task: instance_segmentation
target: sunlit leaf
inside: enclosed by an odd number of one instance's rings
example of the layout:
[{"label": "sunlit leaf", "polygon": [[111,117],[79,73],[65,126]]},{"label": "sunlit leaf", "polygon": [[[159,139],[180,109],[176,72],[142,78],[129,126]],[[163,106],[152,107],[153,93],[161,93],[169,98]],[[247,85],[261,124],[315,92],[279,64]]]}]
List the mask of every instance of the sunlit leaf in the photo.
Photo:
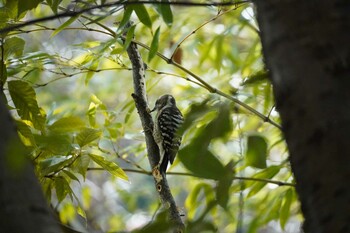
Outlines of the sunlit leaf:
[{"label": "sunlit leaf", "polygon": [[89,128],[85,128],[80,132],[79,133],[76,138],[77,141],[80,146],[81,147],[82,147],[93,141],[99,139],[102,133],[101,131]]},{"label": "sunlit leaf", "polygon": [[158,50],[159,43],[160,27],[157,28],[152,40],[149,53],[148,58],[148,62],[150,62],[156,54]]},{"label": "sunlit leaf", "polygon": [[28,125],[21,121],[16,121],[17,129],[17,130],[22,141],[24,145],[29,146],[35,146],[36,144],[33,133]]},{"label": "sunlit leaf", "polygon": [[97,60],[94,60],[90,66],[88,68],[89,71],[87,73],[85,79],[85,85],[87,85],[92,78],[95,73],[96,75],[96,70],[98,69],[99,63],[99,59],[95,59]]},{"label": "sunlit leaf", "polygon": [[76,20],[78,19],[80,15],[75,15],[77,16],[73,16],[69,18],[66,22],[62,24],[56,29],[55,30],[51,35],[51,38],[55,37],[56,35],[66,28]]},{"label": "sunlit leaf", "polygon": [[7,39],[6,38],[4,45],[4,58],[5,60],[10,57],[12,56],[17,57],[21,56],[23,53],[25,42],[22,38],[16,37],[11,37]]},{"label": "sunlit leaf", "polygon": [[65,166],[69,164],[73,159],[73,157],[71,156],[54,156],[40,161],[40,165],[43,176],[46,175],[47,175],[53,172],[57,172]]},{"label": "sunlit leaf", "polygon": [[284,230],[288,219],[289,219],[291,212],[290,213],[290,208],[292,203],[293,195],[293,190],[289,189],[285,192],[284,201],[281,208],[280,213],[280,224],[282,229]]},{"label": "sunlit leaf", "polygon": [[247,141],[248,139],[247,144],[246,159],[246,163],[248,166],[252,166],[258,168],[266,168],[267,147],[267,143],[264,137],[263,137],[259,135],[249,135]]},{"label": "sunlit leaf", "polygon": [[91,199],[92,199],[91,195],[91,191],[89,187],[88,186],[84,186],[82,189],[82,204],[85,209],[89,209],[91,204]]},{"label": "sunlit leaf", "polygon": [[73,116],[69,116],[71,117],[64,117],[59,119],[49,126],[48,128],[52,131],[60,133],[75,132],[81,130],[86,125],[84,121],[81,118]]},{"label": "sunlit leaf", "polygon": [[7,82],[10,94],[16,108],[18,114],[22,120],[27,120],[31,122],[36,129],[43,130],[46,119],[46,117],[42,110],[39,107],[36,98],[36,94],[33,88],[26,82],[21,81],[17,80]]},{"label": "sunlit leaf", "polygon": [[76,208],[78,214],[86,220],[87,219],[86,212],[79,206],[77,206],[77,210]]},{"label": "sunlit leaf", "polygon": [[84,177],[84,180],[86,177],[86,173],[91,160],[89,156],[85,154],[82,154],[76,159],[72,165],[72,169],[80,174]]},{"label": "sunlit leaf", "polygon": [[34,135],[37,145],[41,150],[46,151],[53,154],[65,154],[71,150],[72,148],[72,144],[70,139],[69,136],[61,134],[50,134],[48,135]]},{"label": "sunlit leaf", "polygon": [[63,170],[62,172],[66,174],[69,178],[76,181],[80,183],[80,182],[76,175],[71,172],[67,170]]},{"label": "sunlit leaf", "polygon": [[107,171],[109,172],[113,175],[119,178],[126,180],[128,180],[128,178],[124,171],[115,163],[110,161],[107,161],[104,157],[97,155],[93,154],[89,154],[90,158],[99,165]]},{"label": "sunlit leaf", "polygon": [[[268,180],[269,179],[273,178],[280,170],[280,166],[271,166],[253,176],[253,178],[264,179]],[[252,186],[248,194],[248,197],[250,197],[254,195],[260,191],[261,189],[267,185],[268,181],[263,181],[248,181],[246,185],[247,187]]]},{"label": "sunlit leaf", "polygon": [[56,194],[58,201],[58,202],[62,202],[67,195],[71,189],[70,190],[69,183],[62,177],[58,177],[54,179],[55,188],[56,190]]},{"label": "sunlit leaf", "polygon": [[59,213],[60,221],[64,224],[66,224],[71,221],[75,219],[76,215],[76,209],[74,205],[73,207],[73,204],[69,202],[66,202],[60,210]]}]

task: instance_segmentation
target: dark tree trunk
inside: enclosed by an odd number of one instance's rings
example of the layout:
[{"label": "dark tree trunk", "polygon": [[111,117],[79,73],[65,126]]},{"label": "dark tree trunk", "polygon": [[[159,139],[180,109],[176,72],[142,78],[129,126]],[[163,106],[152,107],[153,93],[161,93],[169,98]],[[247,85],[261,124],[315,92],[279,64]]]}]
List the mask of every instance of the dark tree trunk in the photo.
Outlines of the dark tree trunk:
[{"label": "dark tree trunk", "polygon": [[9,233],[57,233],[61,231],[52,215],[50,210],[44,197],[40,186],[34,174],[33,168],[27,159],[24,147],[19,140],[16,130],[8,111],[2,101],[0,101],[0,123],[1,127],[0,136],[0,232]]},{"label": "dark tree trunk", "polygon": [[297,190],[301,203],[302,211],[305,217],[304,228],[305,232],[319,233],[323,232],[340,233],[350,232],[350,104],[350,1],[346,0],[255,0],[261,32],[261,36],[266,63],[271,72],[277,107],[282,119],[284,133],[290,153],[290,160],[297,184]]}]

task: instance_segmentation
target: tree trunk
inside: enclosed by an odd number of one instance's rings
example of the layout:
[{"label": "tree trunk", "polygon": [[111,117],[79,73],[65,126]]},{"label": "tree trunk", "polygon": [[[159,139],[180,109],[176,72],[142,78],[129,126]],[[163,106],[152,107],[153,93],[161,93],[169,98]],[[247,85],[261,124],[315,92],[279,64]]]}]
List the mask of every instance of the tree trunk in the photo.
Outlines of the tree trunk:
[{"label": "tree trunk", "polygon": [[305,217],[304,228],[305,232],[319,233],[323,232],[340,233],[350,232],[350,143],[349,139],[350,127],[350,0],[310,0],[306,1],[294,0],[256,0],[258,19],[261,31],[261,36],[267,68],[271,71],[277,109],[281,115],[284,135],[286,139],[290,153],[290,161],[297,184],[296,188],[300,198],[302,211]]},{"label": "tree trunk", "polygon": [[25,149],[18,137],[15,127],[5,106],[0,99],[0,123],[1,127],[0,138],[0,232],[9,233],[55,233],[62,232],[52,215],[50,210],[44,197],[40,186],[36,178],[32,167],[26,156]]}]

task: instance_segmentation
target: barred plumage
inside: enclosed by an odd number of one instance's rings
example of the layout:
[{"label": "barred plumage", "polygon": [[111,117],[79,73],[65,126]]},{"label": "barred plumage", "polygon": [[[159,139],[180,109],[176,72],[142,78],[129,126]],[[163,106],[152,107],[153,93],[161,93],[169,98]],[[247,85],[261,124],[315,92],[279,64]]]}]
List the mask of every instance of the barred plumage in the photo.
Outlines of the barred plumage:
[{"label": "barred plumage", "polygon": [[158,164],[160,172],[165,173],[169,162],[172,164],[174,160],[178,150],[181,143],[181,136],[177,135],[177,131],[183,122],[183,117],[181,113],[177,107],[174,97],[170,95],[163,95],[157,100],[154,109],[151,111],[157,110],[153,132],[154,138],[159,148],[160,154],[160,159]]}]

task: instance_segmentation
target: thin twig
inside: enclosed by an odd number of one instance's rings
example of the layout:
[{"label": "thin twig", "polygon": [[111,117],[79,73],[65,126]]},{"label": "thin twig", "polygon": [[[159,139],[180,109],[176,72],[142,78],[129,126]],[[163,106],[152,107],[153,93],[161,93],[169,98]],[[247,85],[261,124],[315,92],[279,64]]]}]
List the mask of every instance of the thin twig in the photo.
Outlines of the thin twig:
[{"label": "thin twig", "polygon": [[[239,180],[252,181],[268,183],[274,184],[280,186],[288,186],[295,187],[295,184],[293,183],[267,179],[250,177],[236,176],[235,177],[234,175],[233,180]],[[145,171],[134,169],[122,168],[122,170],[126,172],[137,173],[152,176],[152,172],[148,171]],[[192,173],[178,172],[167,172],[167,175],[184,176],[196,177],[200,178],[200,177]],[[105,169],[101,168],[88,168],[88,171],[105,171]]]},{"label": "thin twig", "polygon": [[67,11],[53,15],[31,20],[15,25],[7,27],[0,29],[0,34],[5,33],[21,28],[41,22],[44,22],[52,20],[57,19],[76,16],[93,11],[93,10],[106,8],[121,5],[127,6],[125,5],[146,4],[159,4],[157,5],[166,4],[182,6],[195,6],[199,7],[208,6],[229,6],[242,4],[250,2],[246,1],[235,2],[237,1],[229,2],[224,2],[220,3],[214,2],[210,3],[200,3],[184,1],[172,2],[145,1],[140,0],[136,2],[128,1],[127,2],[123,1],[118,1],[107,3],[86,8],[75,11]]},{"label": "thin twig", "polygon": [[211,22],[215,21],[217,19],[221,16],[227,13],[237,9],[238,7],[239,6],[235,6],[235,7],[226,11],[224,11],[218,14],[212,18],[205,22],[200,25],[200,26],[193,30],[178,43],[171,56],[170,59],[173,60],[173,58],[177,51],[184,41],[188,39],[188,38],[194,34],[203,27]]}]

